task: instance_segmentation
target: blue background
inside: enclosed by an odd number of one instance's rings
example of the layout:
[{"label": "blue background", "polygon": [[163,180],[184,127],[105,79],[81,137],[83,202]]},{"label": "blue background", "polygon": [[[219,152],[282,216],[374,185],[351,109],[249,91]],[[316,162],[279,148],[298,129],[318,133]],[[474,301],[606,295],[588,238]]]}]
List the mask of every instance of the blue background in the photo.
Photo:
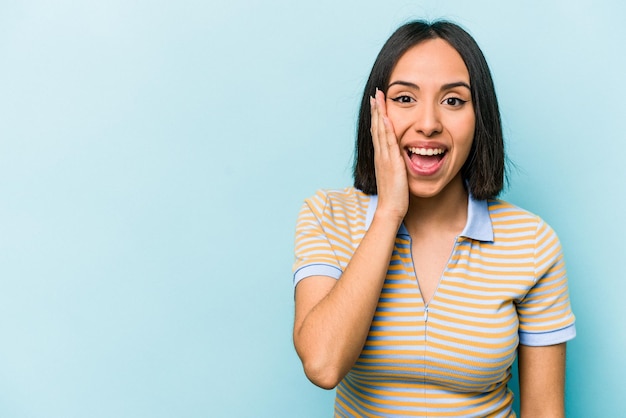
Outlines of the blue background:
[{"label": "blue background", "polygon": [[1,0],[0,5],[0,417],[322,417],[331,415],[333,394],[314,387],[305,378],[291,344],[293,297],[291,274],[294,223],[302,200],[318,189],[348,186],[358,99],[377,52],[394,28],[412,18],[449,18],[461,23],[477,38],[491,66],[500,100],[509,155],[514,164],[505,198],[543,216],[560,234],[569,268],[571,298],[577,318],[578,335],[568,350],[567,405],[569,417],[616,416],[623,412],[626,339],[623,266],[625,150],[626,75],[626,3],[615,1],[491,2],[469,1],[228,1],[69,1]]}]

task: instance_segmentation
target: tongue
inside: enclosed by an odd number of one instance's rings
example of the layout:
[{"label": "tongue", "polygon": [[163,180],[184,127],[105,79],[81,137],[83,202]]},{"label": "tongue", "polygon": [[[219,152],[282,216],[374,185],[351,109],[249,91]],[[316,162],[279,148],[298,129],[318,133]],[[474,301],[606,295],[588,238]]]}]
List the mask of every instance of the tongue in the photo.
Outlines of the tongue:
[{"label": "tongue", "polygon": [[441,155],[426,156],[415,154],[411,154],[411,160],[416,166],[420,168],[427,169],[432,167],[438,163],[441,159]]}]

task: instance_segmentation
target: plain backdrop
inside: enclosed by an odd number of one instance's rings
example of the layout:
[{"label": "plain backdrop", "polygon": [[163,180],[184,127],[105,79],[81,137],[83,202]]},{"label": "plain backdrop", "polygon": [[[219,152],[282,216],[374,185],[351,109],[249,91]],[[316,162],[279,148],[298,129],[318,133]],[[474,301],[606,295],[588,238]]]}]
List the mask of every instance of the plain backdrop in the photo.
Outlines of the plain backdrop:
[{"label": "plain backdrop", "polygon": [[568,417],[624,417],[626,328],[623,324],[626,286],[624,275],[625,198],[626,32],[626,3],[618,1],[529,1],[525,2],[320,0],[309,2],[280,1],[0,0],[0,417],[326,417],[332,415],[333,395],[307,382],[291,343],[293,296],[291,273],[295,219],[302,201],[317,189],[350,186],[356,111],[363,85],[380,47],[397,26],[413,18],[449,18],[461,24],[478,40],[491,66],[499,98],[511,167],[506,199],[542,216],[560,234],[569,270],[571,300],[577,319],[578,337],[568,345],[567,406]]}]

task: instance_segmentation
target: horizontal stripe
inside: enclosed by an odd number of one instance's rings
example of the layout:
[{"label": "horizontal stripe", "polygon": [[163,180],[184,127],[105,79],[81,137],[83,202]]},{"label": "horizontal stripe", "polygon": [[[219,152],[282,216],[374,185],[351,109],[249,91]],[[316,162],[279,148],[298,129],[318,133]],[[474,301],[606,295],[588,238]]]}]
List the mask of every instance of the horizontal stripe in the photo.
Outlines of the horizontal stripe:
[{"label": "horizontal stripe", "polygon": [[[553,344],[567,340],[575,336],[574,317],[570,308],[565,267],[558,238],[552,229],[537,216],[500,200],[476,201],[470,199],[467,224],[463,235],[458,238],[434,295],[427,306],[422,299],[412,260],[411,239],[403,225],[399,230],[385,281],[363,350],[355,365],[337,388],[335,416],[512,416],[512,395],[507,386],[518,343],[530,345]],[[353,188],[334,191],[320,191],[306,201],[301,209],[296,228],[294,284],[304,275],[327,275],[339,280],[363,238],[377,200]]]}]

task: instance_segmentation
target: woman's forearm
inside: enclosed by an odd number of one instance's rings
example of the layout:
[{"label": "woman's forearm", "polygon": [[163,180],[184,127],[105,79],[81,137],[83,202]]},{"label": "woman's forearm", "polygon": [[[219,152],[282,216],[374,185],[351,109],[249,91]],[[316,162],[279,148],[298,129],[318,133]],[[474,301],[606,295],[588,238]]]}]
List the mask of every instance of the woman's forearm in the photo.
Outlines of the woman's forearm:
[{"label": "woman's forearm", "polygon": [[353,366],[361,352],[369,330],[389,265],[397,231],[401,222],[397,217],[377,212],[370,227],[339,280],[314,278],[303,280],[296,289],[296,318],[294,328],[294,344],[301,359],[308,378],[318,386],[329,389],[335,387]]}]

